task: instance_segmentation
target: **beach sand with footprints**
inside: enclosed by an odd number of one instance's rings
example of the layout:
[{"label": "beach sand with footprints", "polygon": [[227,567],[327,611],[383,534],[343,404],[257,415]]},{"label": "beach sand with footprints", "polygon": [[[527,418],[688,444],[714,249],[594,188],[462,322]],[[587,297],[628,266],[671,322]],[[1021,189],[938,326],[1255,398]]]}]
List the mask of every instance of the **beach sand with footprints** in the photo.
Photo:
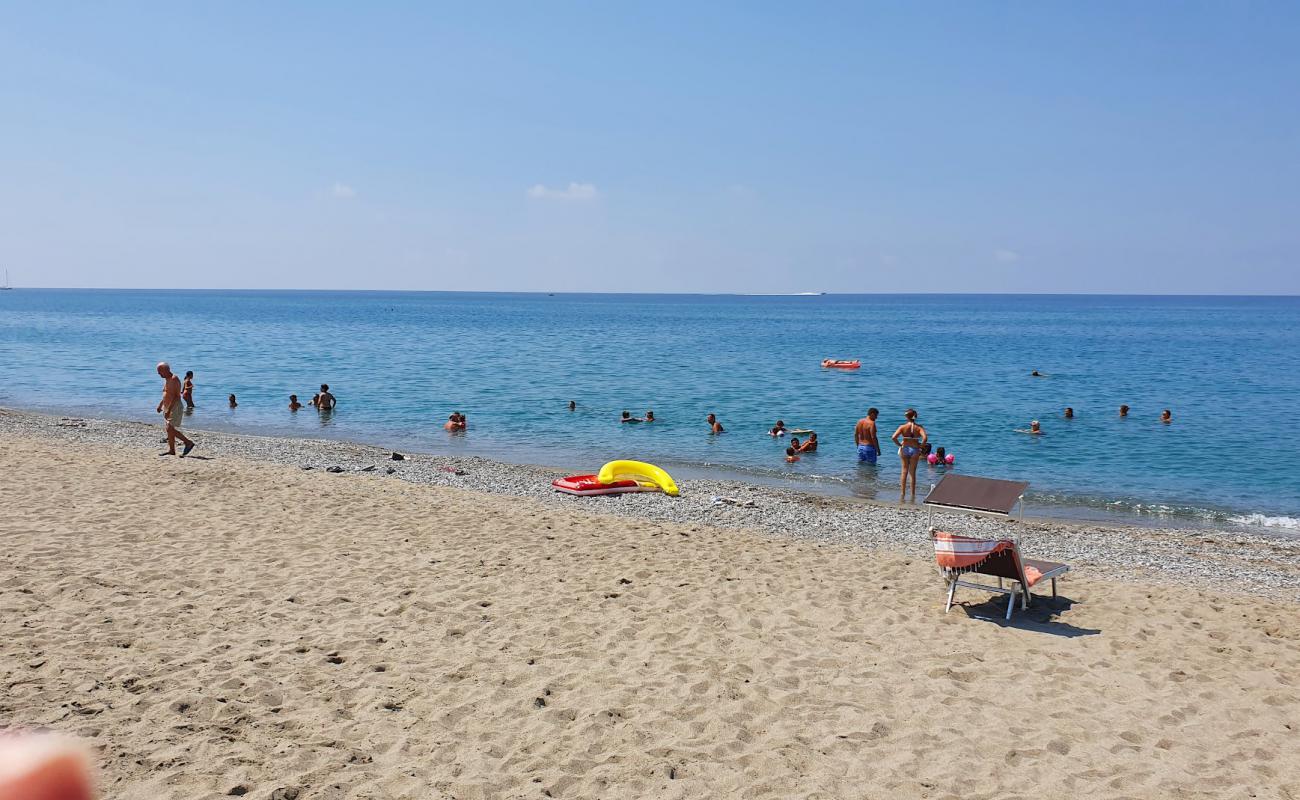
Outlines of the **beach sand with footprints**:
[{"label": "beach sand with footprints", "polygon": [[399,798],[1300,797],[1300,604],[1158,580],[1134,583],[1094,562],[1066,576],[1057,603],[1042,599],[1008,625],[1000,621],[1001,603],[977,594],[946,616],[932,559],[897,550],[821,542],[746,529],[602,514],[598,504],[566,504],[396,481],[382,471],[341,475],[220,455],[182,460],[158,458],[141,446],[41,439],[9,432],[0,438],[0,722],[65,730],[94,745],[106,797]]}]

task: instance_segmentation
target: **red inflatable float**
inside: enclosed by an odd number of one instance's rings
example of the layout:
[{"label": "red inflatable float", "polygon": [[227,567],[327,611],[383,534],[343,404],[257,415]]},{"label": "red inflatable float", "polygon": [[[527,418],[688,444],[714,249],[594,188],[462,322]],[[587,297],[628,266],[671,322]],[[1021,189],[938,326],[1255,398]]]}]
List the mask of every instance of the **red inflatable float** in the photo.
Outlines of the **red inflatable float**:
[{"label": "red inflatable float", "polygon": [[821,365],[825,368],[848,369],[859,369],[861,365],[860,360],[842,360],[824,359]]},{"label": "red inflatable float", "polygon": [[607,484],[600,483],[597,475],[579,475],[554,480],[552,484],[557,491],[584,496],[636,492],[659,491],[658,487],[652,484],[644,484],[635,480],[620,480]]}]

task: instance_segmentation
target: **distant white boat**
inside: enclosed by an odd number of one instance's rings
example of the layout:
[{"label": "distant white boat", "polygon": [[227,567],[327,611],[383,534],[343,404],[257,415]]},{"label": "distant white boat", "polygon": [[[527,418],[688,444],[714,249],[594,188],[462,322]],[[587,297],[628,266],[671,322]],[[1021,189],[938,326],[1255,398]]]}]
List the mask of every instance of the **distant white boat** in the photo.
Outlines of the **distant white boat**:
[{"label": "distant white boat", "polygon": [[9,282],[9,274],[7,268],[5,271],[5,279],[4,283],[0,286],[0,290],[10,290],[13,288]]}]

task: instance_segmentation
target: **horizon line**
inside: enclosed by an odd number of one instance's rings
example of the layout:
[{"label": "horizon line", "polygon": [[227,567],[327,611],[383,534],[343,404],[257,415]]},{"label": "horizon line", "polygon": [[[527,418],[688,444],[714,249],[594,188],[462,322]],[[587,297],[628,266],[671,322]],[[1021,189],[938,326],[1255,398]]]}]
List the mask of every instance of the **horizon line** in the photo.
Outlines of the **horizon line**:
[{"label": "horizon line", "polygon": [[1250,298],[1300,298],[1300,293],[1215,293],[1211,292],[1149,293],[1129,293],[1117,291],[1076,291],[1008,292],[986,291],[958,292],[866,292],[844,291],[800,292],[670,292],[535,290],[466,289],[451,290],[435,289],[326,288],[153,287],[99,287],[89,286],[67,287],[9,286],[5,290],[20,291],[189,292],[301,292],[334,293],[466,294],[555,295],[597,296],[602,295],[633,296],[701,296],[730,297],[801,297],[811,299],[824,296],[996,296],[1057,297],[1187,297],[1220,298],[1227,297]]}]

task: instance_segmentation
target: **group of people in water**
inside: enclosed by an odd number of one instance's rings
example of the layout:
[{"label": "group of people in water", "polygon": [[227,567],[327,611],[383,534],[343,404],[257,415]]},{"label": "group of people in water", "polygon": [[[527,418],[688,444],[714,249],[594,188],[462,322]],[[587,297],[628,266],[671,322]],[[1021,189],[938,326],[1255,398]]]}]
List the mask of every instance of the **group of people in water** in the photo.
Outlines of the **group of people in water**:
[{"label": "group of people in water", "polygon": [[[1017,433],[1039,436],[1045,435],[1039,420],[1031,420],[1029,428],[1025,429],[1016,429]],[[1166,408],[1160,414],[1159,421],[1164,424],[1172,424],[1172,414],[1170,409]],[[1119,406],[1118,418],[1127,418],[1129,413],[1129,407],[1126,403]],[[1066,407],[1061,415],[1065,419],[1074,419],[1075,415],[1073,407]]]},{"label": "group of people in water", "polygon": [[[179,440],[183,445],[182,457],[188,455],[196,444],[181,432],[184,416],[197,407],[194,401],[195,382],[193,370],[186,371],[183,380],[174,374],[167,362],[160,362],[155,369],[164,382],[162,398],[155,411],[164,415],[169,449],[160,455],[176,455],[175,445]],[[327,384],[321,384],[320,390],[308,403],[320,412],[331,412],[338,402]],[[288,407],[291,413],[303,408],[296,394],[290,394]],[[232,392],[227,399],[228,407],[234,409],[238,407],[238,399]]]},{"label": "group of people in water", "polygon": [[[926,430],[919,422],[916,410],[909,407],[904,414],[904,421],[891,436],[900,460],[900,501],[905,500],[910,486],[911,497],[915,500],[917,467],[922,459],[935,466],[953,465],[955,458],[942,447],[933,447]],[[194,409],[194,371],[186,371],[183,381],[174,375],[166,362],[160,362],[156,370],[164,382],[163,397],[156,410],[166,418],[169,451],[161,455],[176,455],[175,445],[178,440],[185,446],[181,456],[187,455],[196,445],[180,431],[184,414]],[[855,426],[854,437],[859,463],[876,464],[883,452],[879,440],[877,422],[879,411],[873,406]],[[785,462],[793,463],[818,449],[818,437],[816,431],[788,428],[780,418],[767,432],[772,438],[791,437],[785,451]],[[329,384],[321,384],[320,389],[307,404],[321,412],[330,412],[337,406],[337,399],[330,391]],[[467,417],[456,410],[442,427],[449,432],[464,431],[468,428]],[[655,423],[654,410],[646,410],[644,417],[633,417],[630,411],[623,410],[619,423]],[[711,434],[722,434],[727,430],[713,412],[705,417]],[[1032,420],[1028,429],[1017,429],[1017,432],[1038,436],[1044,435],[1040,421]],[[295,413],[303,407],[296,394],[290,394],[288,409]],[[1159,420],[1167,425],[1172,422],[1171,409],[1163,409]],[[1073,407],[1065,407],[1063,414],[1064,419],[1074,419]],[[1119,418],[1128,417],[1129,405],[1120,405]],[[237,408],[237,397],[231,393],[228,397],[229,408]],[[577,411],[577,402],[571,400],[568,404],[569,411]],[[1035,370],[1030,374],[1035,377],[1048,377]]]}]

